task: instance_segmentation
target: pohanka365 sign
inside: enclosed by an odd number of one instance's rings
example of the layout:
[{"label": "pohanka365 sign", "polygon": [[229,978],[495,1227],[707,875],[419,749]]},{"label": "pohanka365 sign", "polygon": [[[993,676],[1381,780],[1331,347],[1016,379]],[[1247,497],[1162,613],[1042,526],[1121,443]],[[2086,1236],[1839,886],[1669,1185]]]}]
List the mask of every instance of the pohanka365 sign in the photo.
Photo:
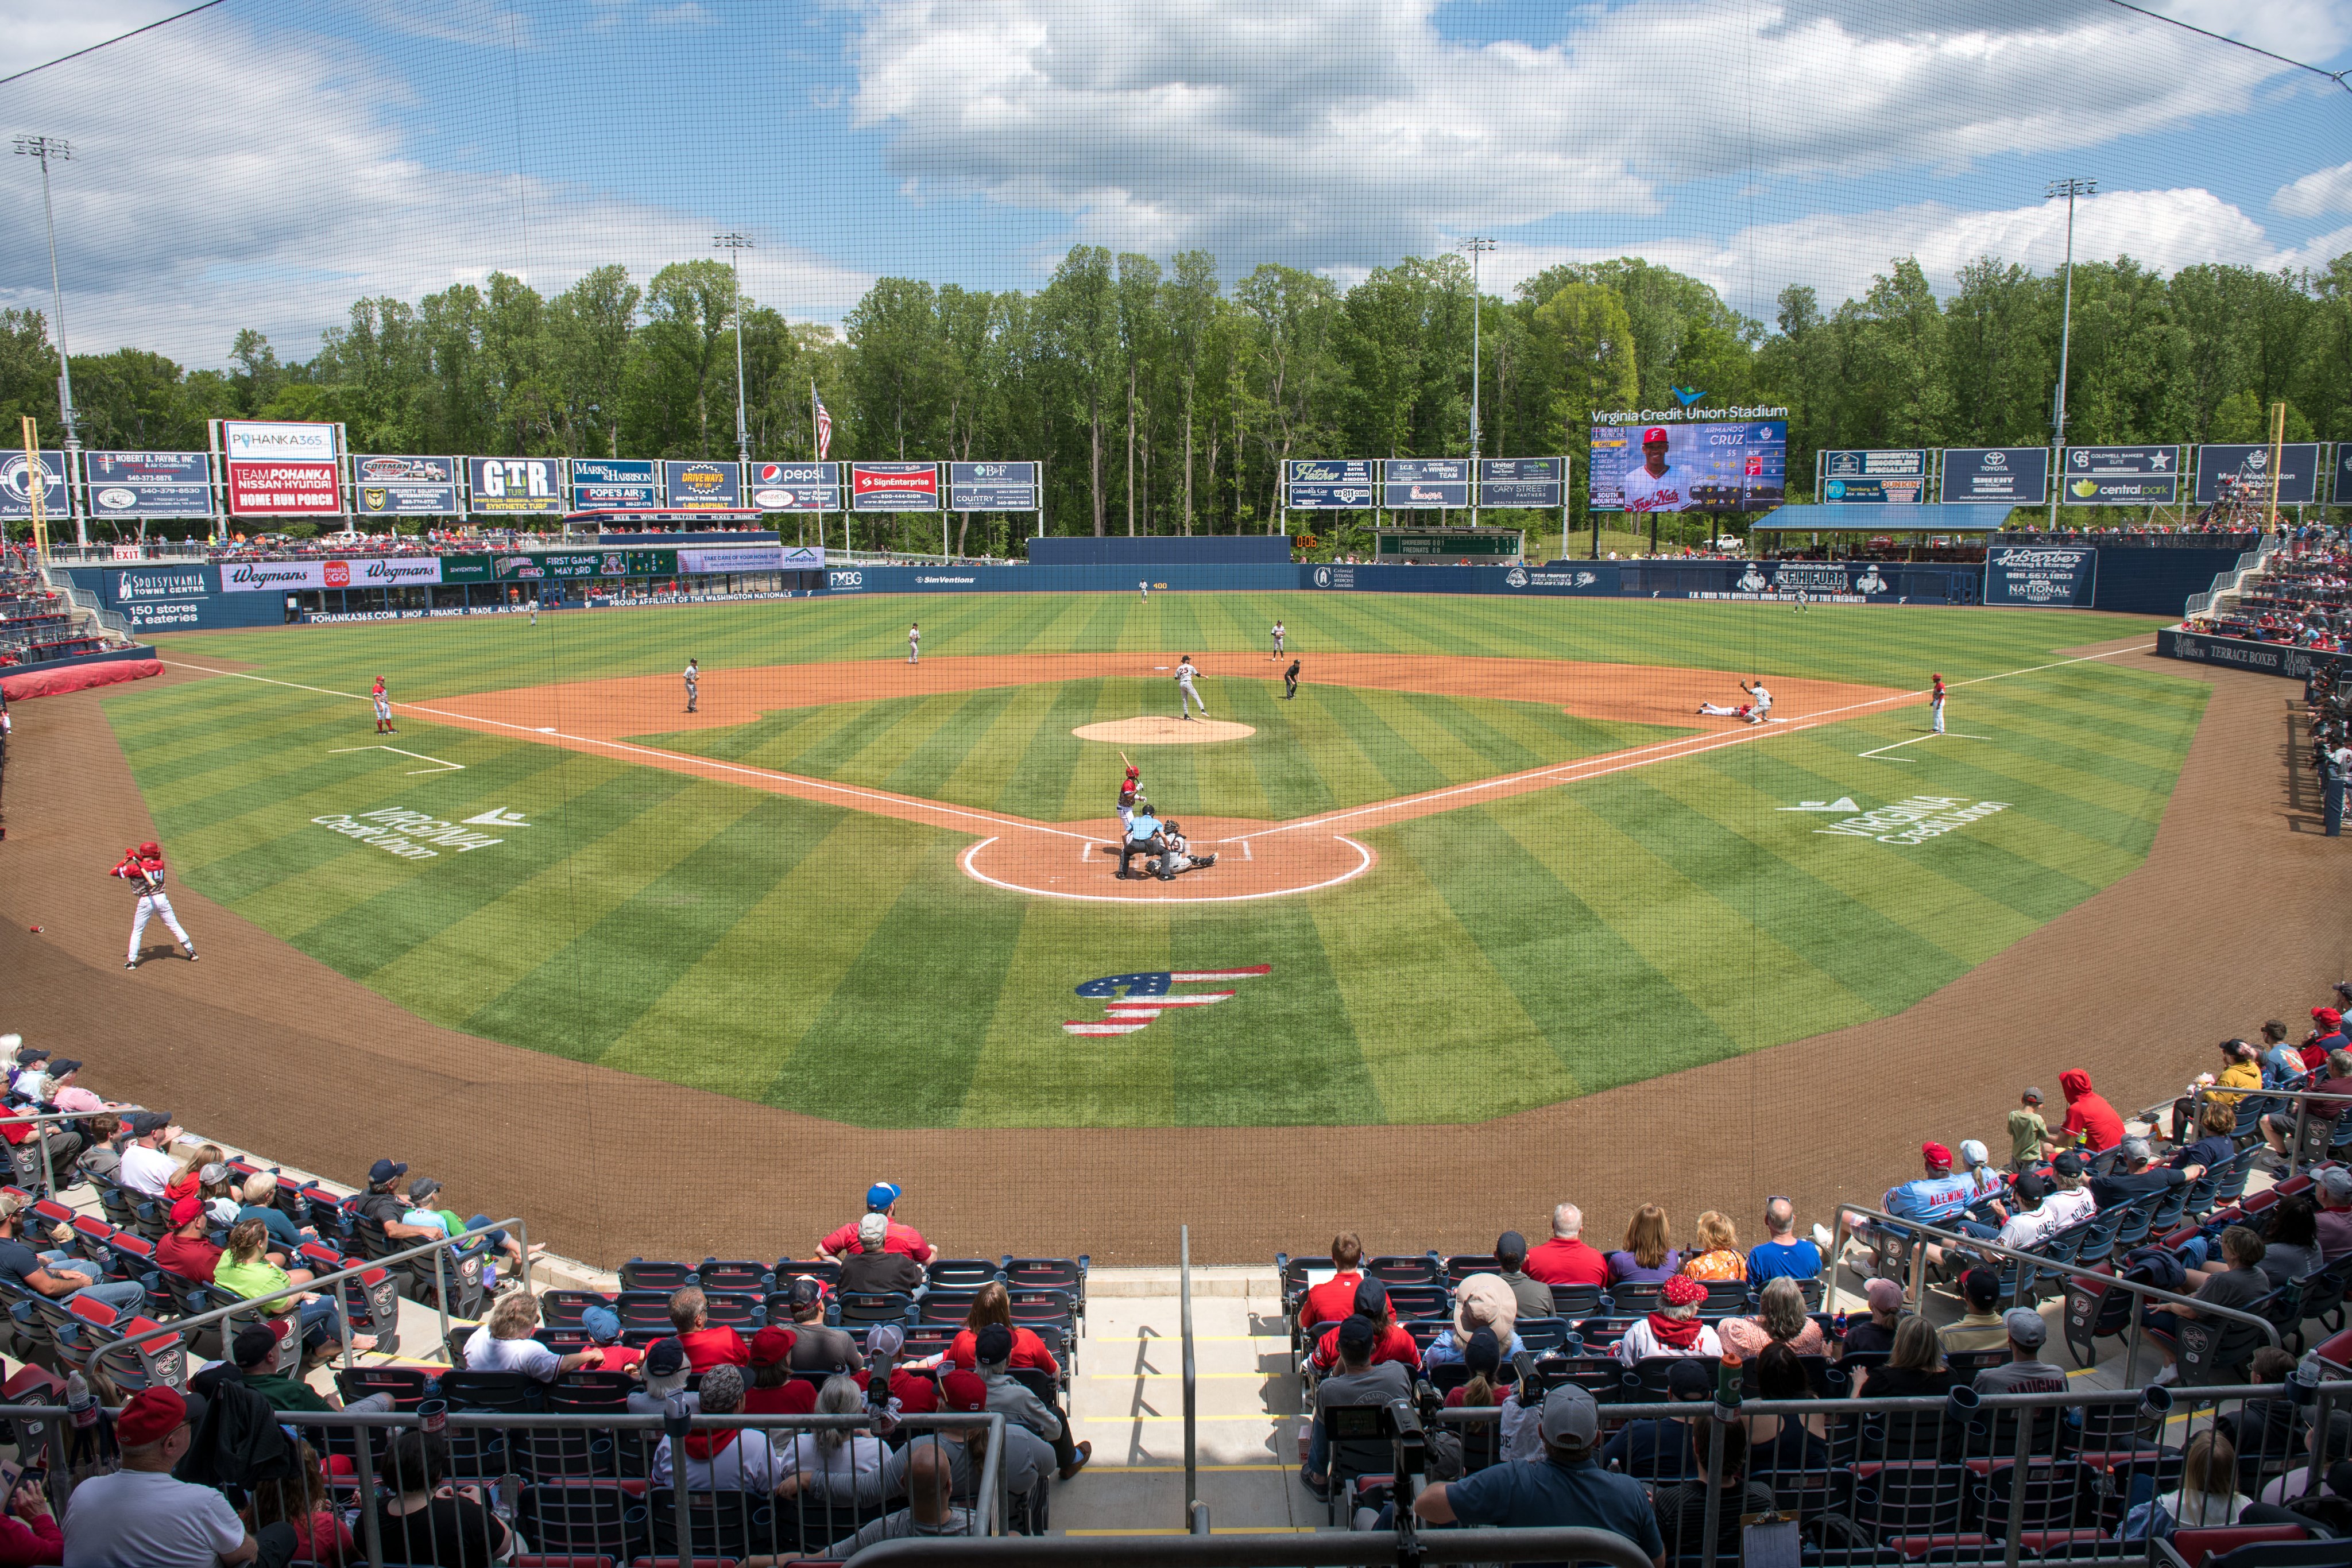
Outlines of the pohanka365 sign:
[{"label": "pohanka365 sign", "polygon": [[227,509],[232,516],[304,516],[341,514],[342,508],[340,479],[338,426],[328,423],[221,421],[218,424],[220,448],[224,456]]}]

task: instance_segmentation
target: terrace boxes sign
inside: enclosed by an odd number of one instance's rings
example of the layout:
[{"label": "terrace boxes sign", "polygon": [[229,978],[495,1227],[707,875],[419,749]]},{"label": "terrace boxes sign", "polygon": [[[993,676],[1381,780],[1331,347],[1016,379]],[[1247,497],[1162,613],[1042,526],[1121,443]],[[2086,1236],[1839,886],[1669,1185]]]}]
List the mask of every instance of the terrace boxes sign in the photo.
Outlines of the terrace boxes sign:
[{"label": "terrace boxes sign", "polygon": [[218,446],[224,456],[227,512],[234,517],[339,515],[342,511],[338,425],[322,423],[221,421],[216,425]]}]

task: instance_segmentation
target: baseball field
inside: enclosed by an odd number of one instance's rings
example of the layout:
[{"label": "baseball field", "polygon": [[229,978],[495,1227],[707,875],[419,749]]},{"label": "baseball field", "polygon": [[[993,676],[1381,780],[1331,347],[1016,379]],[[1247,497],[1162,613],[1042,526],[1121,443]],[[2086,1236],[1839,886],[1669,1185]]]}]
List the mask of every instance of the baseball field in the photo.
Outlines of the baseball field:
[{"label": "baseball field", "polygon": [[[835,1120],[878,1127],[1286,1125],[1481,1121],[1899,1012],[2126,873],[2145,857],[2204,706],[2204,684],[2079,653],[2155,622],[2060,612],[1377,596],[1170,595],[846,599],[331,627],[163,639],[175,681],[109,695],[104,711],[184,883],[422,1019],[517,1046]],[[1219,862],[1166,883],[1115,879],[1120,748],[1142,768],[1146,794]],[[1177,713],[1171,666],[1189,653],[1221,727],[1170,743],[1132,724]],[[1768,725],[1697,716],[1760,676],[1777,699]],[[1265,631],[1279,617],[1303,679],[1287,701]],[[385,676],[398,733],[376,736],[364,694]],[[1949,685],[1948,735],[1928,734],[1929,675]],[[698,711],[687,715],[679,670],[700,664]],[[923,661],[906,663],[908,620],[920,616]]]}]

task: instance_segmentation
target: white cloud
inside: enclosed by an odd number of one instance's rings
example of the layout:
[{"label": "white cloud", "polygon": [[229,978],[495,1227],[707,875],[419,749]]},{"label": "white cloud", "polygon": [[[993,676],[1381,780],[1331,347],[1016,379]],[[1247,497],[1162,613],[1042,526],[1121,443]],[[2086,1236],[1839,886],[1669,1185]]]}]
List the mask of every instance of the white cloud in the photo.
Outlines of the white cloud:
[{"label": "white cloud", "polygon": [[[1769,321],[1779,288],[1790,282],[1814,286],[1825,308],[1863,293],[1900,257],[1915,256],[1933,287],[1948,293],[1960,268],[1987,255],[2043,272],[2061,265],[2065,253],[2065,204],[2052,202],[2006,210],[1964,211],[1932,203],[1860,214],[1819,214],[1790,221],[1746,227],[1726,237],[1664,238],[1614,247],[1504,245],[1485,262],[1485,275],[1504,289],[1551,265],[1632,255],[1688,273],[1712,285],[1733,307]],[[2073,252],[2077,261],[2105,261],[2126,256],[2162,274],[2201,262],[2302,267],[2331,242],[2326,258],[2352,247],[2352,229],[2323,238],[2298,251],[2281,248],[2252,218],[2203,189],[2105,193],[2077,204]]]},{"label": "white cloud", "polygon": [[[856,48],[855,123],[887,133],[893,170],[950,192],[1070,214],[1081,237],[1159,252],[1187,244],[1318,267],[1375,264],[1431,246],[1442,232],[1526,225],[1563,215],[1652,214],[1682,184],[1714,179],[1863,178],[1894,169],[1955,170],[1996,154],[2078,148],[2246,108],[2283,67],[2105,5],[2063,7],[2033,26],[2002,29],[1920,5],[1895,22],[1883,5],[1856,16],[1765,0],[1649,0],[1587,12],[1559,46],[1452,44],[1432,24],[1436,0],[1294,0],[1281,7],[1235,6],[1214,0],[874,0]],[[2307,48],[2344,37],[2344,18],[2306,0],[2291,0]]]},{"label": "white cloud", "polygon": [[[238,327],[264,329],[285,356],[307,357],[358,296],[387,294],[407,298],[503,269],[551,294],[593,266],[621,261],[641,284],[665,263],[710,255],[710,235],[737,224],[514,174],[429,167],[409,156],[390,114],[416,107],[405,83],[378,75],[369,56],[322,41],[273,34],[263,41],[233,26],[184,31],[137,57],[137,91],[116,90],[84,61],[32,78],[0,96],[9,120],[69,136],[79,156],[55,170],[56,213],[69,346],[79,354],[135,344],[196,366],[220,365]],[[870,276],[835,265],[753,225],[759,247],[744,258],[745,287],[756,298],[802,319],[837,317],[866,290]],[[50,310],[38,179],[31,160],[13,160],[0,186],[0,305]],[[168,131],[160,131],[156,104],[169,104]]]},{"label": "white cloud", "polygon": [[2273,197],[2272,205],[2284,214],[2301,217],[2315,217],[2331,214],[2352,212],[2352,162],[2313,172],[2279,189]]}]

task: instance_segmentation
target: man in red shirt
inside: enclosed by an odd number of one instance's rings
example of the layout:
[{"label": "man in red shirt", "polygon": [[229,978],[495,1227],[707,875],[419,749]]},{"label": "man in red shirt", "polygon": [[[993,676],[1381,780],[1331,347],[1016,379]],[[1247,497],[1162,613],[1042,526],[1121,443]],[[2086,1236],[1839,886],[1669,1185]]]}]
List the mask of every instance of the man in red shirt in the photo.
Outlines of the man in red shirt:
[{"label": "man in red shirt", "polygon": [[184,1279],[200,1284],[209,1282],[224,1250],[205,1239],[206,1223],[201,1198],[192,1196],[176,1201],[169,1214],[173,1228],[159,1239],[153,1250],[159,1266]]},{"label": "man in red shirt", "polygon": [[697,1375],[719,1364],[750,1365],[750,1348],[732,1325],[709,1326],[706,1294],[698,1286],[687,1286],[673,1293],[668,1312],[691,1371]]},{"label": "man in red shirt", "polygon": [[1319,1323],[1342,1320],[1353,1312],[1356,1293],[1361,1280],[1362,1243],[1356,1233],[1341,1233],[1332,1240],[1330,1257],[1336,1271],[1332,1277],[1308,1289],[1298,1310],[1298,1326],[1302,1333]]},{"label": "man in red shirt", "polygon": [[2061,1087],[2068,1106],[2062,1130],[2088,1152],[2098,1153],[2117,1145],[2125,1136],[2124,1124],[2110,1103],[2094,1091],[2089,1074],[2082,1070],[2070,1070],[2060,1074]]},{"label": "man in red shirt", "polygon": [[1563,1202],[1555,1207],[1551,1239],[1528,1252],[1523,1271],[1531,1278],[1550,1285],[1606,1285],[1609,1278],[1605,1255],[1580,1240],[1582,1216],[1578,1205]]},{"label": "man in red shirt", "polygon": [[[1365,1279],[1359,1284],[1352,1315],[1364,1317],[1380,1329],[1369,1364],[1394,1361],[1417,1371],[1421,1365],[1421,1354],[1410,1333],[1396,1322],[1383,1285],[1378,1280]],[[1339,1363],[1339,1340],[1340,1326],[1336,1324],[1322,1335],[1310,1359],[1318,1373],[1328,1374]]]},{"label": "man in red shirt", "polygon": [[752,1372],[751,1385],[747,1391],[742,1409],[745,1414],[811,1414],[815,1408],[816,1386],[808,1380],[793,1376],[789,1364],[797,1337],[792,1329],[772,1325],[761,1329],[749,1346],[749,1364]]},{"label": "man in red shirt", "polygon": [[[903,1189],[895,1184],[877,1181],[866,1193],[866,1212],[882,1214],[888,1225],[884,1250],[902,1253],[926,1265],[938,1259],[938,1249],[929,1245],[919,1231],[894,1219],[894,1209]],[[854,1221],[838,1228],[818,1242],[817,1257],[829,1262],[858,1250],[859,1222]]]},{"label": "man in red shirt", "polygon": [[2347,1039],[2340,1012],[2333,1008],[2321,1007],[2311,1009],[2315,1026],[2299,1049],[2307,1071],[2317,1072],[2325,1068],[2329,1051],[2346,1047],[2352,1042]]}]

